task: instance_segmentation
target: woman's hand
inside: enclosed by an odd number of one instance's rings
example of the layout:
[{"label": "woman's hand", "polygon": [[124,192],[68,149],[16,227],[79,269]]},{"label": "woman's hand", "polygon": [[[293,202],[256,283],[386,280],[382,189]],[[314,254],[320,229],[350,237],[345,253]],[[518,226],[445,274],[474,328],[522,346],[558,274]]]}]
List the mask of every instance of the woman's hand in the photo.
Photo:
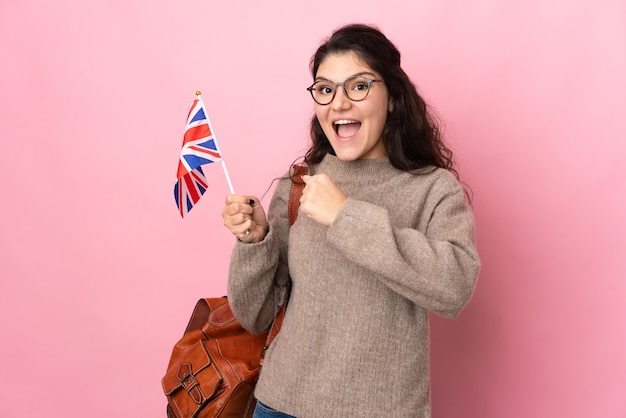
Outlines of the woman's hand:
[{"label": "woman's hand", "polygon": [[265,238],[267,225],[266,214],[257,197],[229,194],[226,198],[225,206],[222,212],[224,224],[240,241],[248,243],[257,242],[261,241]]},{"label": "woman's hand", "polygon": [[343,192],[334,183],[325,173],[311,176],[307,175],[301,176],[306,185],[305,185],[302,196],[300,200],[300,211],[308,217],[325,226],[330,226],[334,221],[337,215],[347,198]]}]

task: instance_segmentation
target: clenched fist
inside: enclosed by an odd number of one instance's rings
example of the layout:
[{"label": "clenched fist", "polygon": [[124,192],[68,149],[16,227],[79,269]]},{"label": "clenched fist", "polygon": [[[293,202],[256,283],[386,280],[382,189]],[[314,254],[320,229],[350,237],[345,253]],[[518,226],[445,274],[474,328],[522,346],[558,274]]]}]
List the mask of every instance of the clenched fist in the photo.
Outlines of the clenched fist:
[{"label": "clenched fist", "polygon": [[325,174],[320,174],[311,176],[307,175],[301,176],[305,184],[302,196],[300,200],[300,212],[324,226],[330,226],[333,222],[347,198],[341,189]]},{"label": "clenched fist", "polygon": [[229,194],[226,198],[225,206],[222,211],[222,215],[225,225],[240,241],[248,243],[262,241],[266,234],[267,221],[265,212],[257,197]]}]

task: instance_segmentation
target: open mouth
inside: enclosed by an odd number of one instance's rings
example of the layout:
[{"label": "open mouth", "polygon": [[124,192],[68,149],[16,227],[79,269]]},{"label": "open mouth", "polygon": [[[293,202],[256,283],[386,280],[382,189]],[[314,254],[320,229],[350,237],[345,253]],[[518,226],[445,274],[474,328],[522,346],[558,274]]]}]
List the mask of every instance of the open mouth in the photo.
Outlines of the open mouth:
[{"label": "open mouth", "polygon": [[339,120],[334,123],[334,130],[338,137],[350,137],[356,134],[361,127],[361,123],[357,121],[353,120]]}]

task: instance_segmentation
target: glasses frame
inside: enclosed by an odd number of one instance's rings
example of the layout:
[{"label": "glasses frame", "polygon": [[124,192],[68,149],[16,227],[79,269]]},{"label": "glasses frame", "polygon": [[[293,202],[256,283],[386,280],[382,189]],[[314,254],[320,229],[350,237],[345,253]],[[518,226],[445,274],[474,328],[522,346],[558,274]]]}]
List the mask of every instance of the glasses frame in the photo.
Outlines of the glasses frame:
[{"label": "glasses frame", "polygon": [[[356,75],[351,77],[350,77],[340,83],[334,83],[329,80],[318,80],[314,82],[311,86],[307,87],[307,89],[316,103],[322,106],[330,105],[334,99],[338,90],[338,87],[341,87],[345,97],[354,102],[359,102],[364,100],[368,97],[371,87],[372,83],[377,82],[384,82],[384,79],[371,79],[362,75]],[[359,99],[354,99],[349,96],[345,88],[344,84],[350,80],[357,78],[361,78],[367,81],[368,89],[366,94],[363,98]],[[331,99],[326,103],[321,103],[315,98],[314,91],[316,90],[315,85],[322,82],[328,83],[334,86],[334,90]]]}]

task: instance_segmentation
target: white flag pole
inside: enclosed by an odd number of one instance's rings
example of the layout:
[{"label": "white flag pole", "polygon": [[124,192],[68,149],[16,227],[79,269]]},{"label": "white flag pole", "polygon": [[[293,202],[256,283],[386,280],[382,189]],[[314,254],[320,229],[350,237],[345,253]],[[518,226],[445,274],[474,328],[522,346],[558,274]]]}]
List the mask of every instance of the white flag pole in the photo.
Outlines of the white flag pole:
[{"label": "white flag pole", "polygon": [[[224,157],[221,148],[218,143],[216,134],[211,124],[210,119],[208,114],[205,114],[208,122],[209,128],[213,136],[214,141],[218,150],[219,150],[221,157],[221,162],[226,179],[230,190],[231,194],[235,193],[224,159]],[[201,96],[201,92],[197,90],[196,94],[199,101],[203,109],[207,111]]]}]

